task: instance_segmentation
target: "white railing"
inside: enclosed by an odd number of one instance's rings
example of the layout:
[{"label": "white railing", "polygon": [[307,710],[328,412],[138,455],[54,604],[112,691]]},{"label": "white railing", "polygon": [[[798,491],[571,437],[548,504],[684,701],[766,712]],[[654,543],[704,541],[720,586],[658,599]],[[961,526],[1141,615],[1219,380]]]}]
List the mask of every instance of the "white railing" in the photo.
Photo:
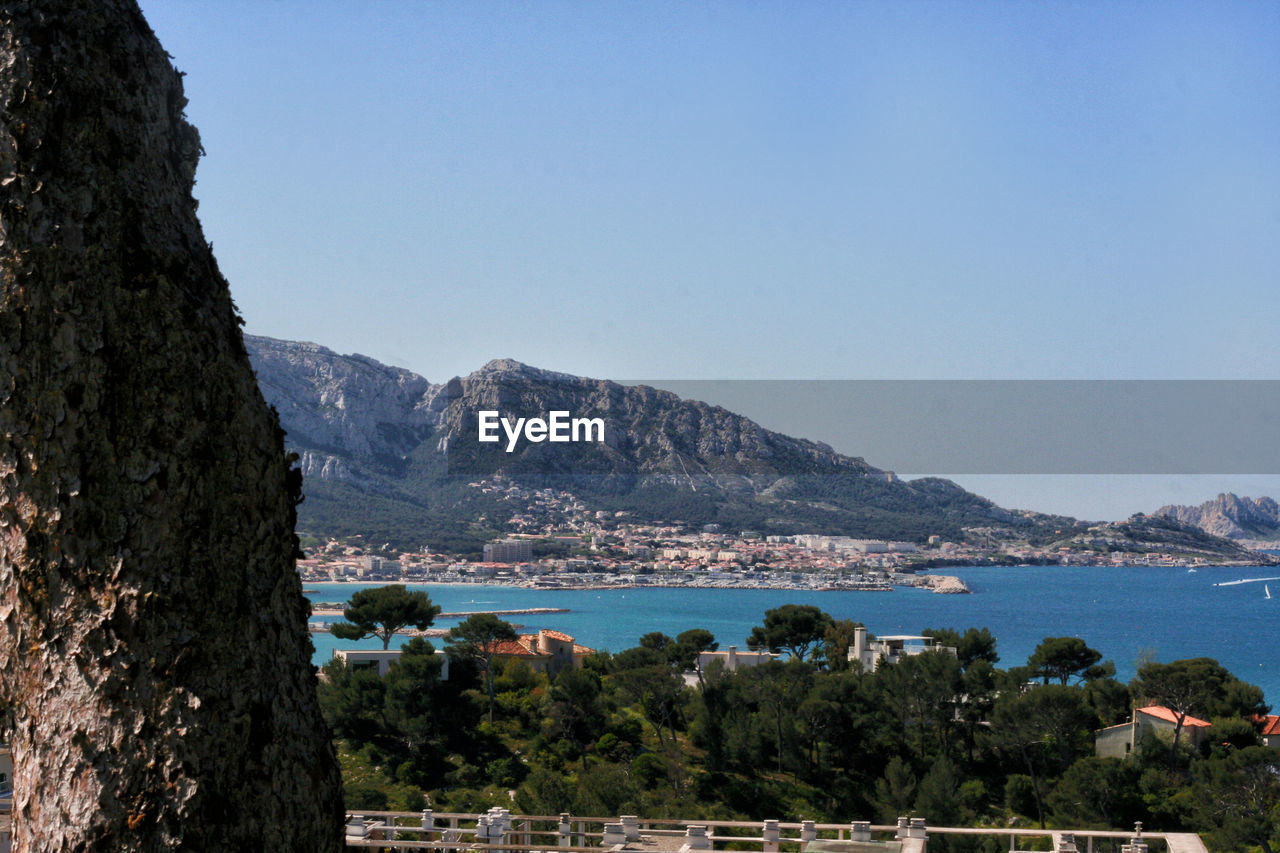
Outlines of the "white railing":
[{"label": "white railing", "polygon": [[1103,847],[1123,853],[1148,853],[1153,848],[1171,853],[1207,853],[1203,844],[1195,834],[1143,832],[1139,823],[1133,831],[1095,830],[1059,830],[1030,828],[930,827],[920,818],[900,818],[896,825],[877,825],[857,821],[850,823],[708,821],[642,818],[634,816],[608,817],[511,815],[508,810],[495,808],[484,814],[417,812],[357,811],[348,814],[346,845],[350,848],[430,849],[454,852],[482,850],[507,851],[514,853],[598,853],[602,848],[619,850],[636,841],[667,851],[715,850],[732,843],[734,849],[772,853],[801,853],[814,841],[899,841],[903,850],[924,850],[929,835],[995,836],[1007,839],[1009,851],[1036,849],[1067,853],[1099,853]]}]

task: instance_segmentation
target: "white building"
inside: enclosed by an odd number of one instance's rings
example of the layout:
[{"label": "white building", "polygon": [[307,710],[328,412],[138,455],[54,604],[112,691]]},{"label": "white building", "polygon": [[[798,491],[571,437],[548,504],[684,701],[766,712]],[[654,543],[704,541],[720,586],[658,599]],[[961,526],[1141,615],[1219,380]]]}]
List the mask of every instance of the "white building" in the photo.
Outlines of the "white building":
[{"label": "white building", "polygon": [[532,543],[528,540],[507,539],[486,543],[483,547],[483,557],[485,562],[507,563],[528,562],[532,561]]},{"label": "white building", "polygon": [[698,660],[698,670],[705,672],[710,665],[717,660],[723,662],[726,671],[733,672],[741,668],[748,668],[779,659],[782,654],[776,654],[766,651],[738,651],[737,646],[730,646],[724,651],[704,651],[699,653]]},{"label": "white building", "polygon": [[865,627],[857,627],[855,631],[854,643],[849,649],[847,657],[850,662],[860,663],[864,671],[873,672],[883,663],[896,663],[903,658],[928,652],[944,652],[954,656],[958,653],[955,648],[938,645],[934,637],[911,635],[887,635],[869,638]]},{"label": "white building", "polygon": [[[1171,740],[1178,723],[1177,715],[1169,709],[1161,706],[1149,706],[1135,709],[1129,722],[1095,731],[1095,755],[1100,758],[1125,758],[1141,743],[1144,735],[1151,731],[1160,737]],[[1188,715],[1183,719],[1181,736],[1184,741],[1198,747],[1206,735],[1212,723]]]},{"label": "white building", "polygon": [[[353,669],[375,669],[380,676],[385,676],[392,664],[400,659],[402,651],[398,649],[370,649],[366,650],[350,649],[339,649],[335,648],[332,655],[334,659],[340,659],[344,661]],[[442,650],[436,648],[435,655],[442,661],[441,680],[448,680],[449,670],[449,660]]]}]

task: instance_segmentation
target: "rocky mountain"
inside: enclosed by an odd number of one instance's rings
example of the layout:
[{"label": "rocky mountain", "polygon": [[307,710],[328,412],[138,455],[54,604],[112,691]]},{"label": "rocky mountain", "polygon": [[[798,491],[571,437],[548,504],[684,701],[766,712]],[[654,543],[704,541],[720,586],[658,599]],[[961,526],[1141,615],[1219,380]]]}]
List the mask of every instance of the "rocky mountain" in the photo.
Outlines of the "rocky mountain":
[{"label": "rocky mountain", "polygon": [[[839,454],[826,445],[779,434],[724,409],[655,389],[546,371],[510,360],[495,360],[469,375],[438,383],[360,355],[341,355],[319,345],[246,336],[245,341],[266,399],[279,410],[289,449],[299,454],[306,500],[299,509],[299,530],[332,535],[362,535],[410,548],[426,542],[434,549],[473,552],[522,512],[495,495],[495,481],[528,490],[551,489],[592,510],[625,514],[630,520],[787,534],[816,533],[920,541],[933,534],[957,541],[976,529],[989,539],[1047,544],[1089,527],[1069,518],[1006,510],[939,477],[905,481],[856,457]],[[561,410],[582,418],[598,418],[604,427],[603,441],[560,442],[521,440],[510,450],[502,429],[491,444],[479,441],[479,412],[497,411],[511,423]],[[1176,520],[1165,519],[1145,534],[1145,548],[1156,549],[1156,540],[1199,537],[1196,554],[1213,552],[1212,538]],[[1238,560],[1242,549],[1219,539],[1222,555]],[[1129,526],[1120,538],[1130,546],[1143,526]]]},{"label": "rocky mountain", "polygon": [[293,342],[246,335],[245,342],[265,397],[278,410],[291,449],[300,455],[304,478],[375,485],[384,470],[395,467],[431,433],[439,412],[430,407],[439,397],[440,387],[409,371],[385,365],[362,355],[340,355],[315,343]]},{"label": "rocky mountain", "polygon": [[[474,373],[439,384],[359,355],[340,355],[319,345],[245,336],[265,397],[279,410],[290,448],[300,456],[307,500],[300,510],[300,525],[325,525],[389,515],[414,528],[469,519],[487,508],[467,483],[499,475],[528,486],[561,488],[603,509],[629,512],[640,519],[722,524],[771,532],[825,532],[859,536],[919,539],[934,533],[955,537],[963,526],[979,525],[1030,528],[1051,523],[1046,517],[1012,513],[943,479],[929,478],[906,482],[857,458],[845,456],[820,443],[783,436],[724,409],[651,388],[554,373],[509,360],[494,360]],[[497,410],[511,420],[560,410],[605,422],[605,442],[524,443],[508,454],[505,439],[489,445],[478,442],[478,411]]]},{"label": "rocky mountain", "polygon": [[1198,506],[1168,505],[1160,508],[1153,514],[1168,517],[1196,526],[1209,533],[1226,538],[1271,541],[1280,540],[1280,505],[1270,497],[1251,498],[1238,496],[1232,493],[1224,493]]}]

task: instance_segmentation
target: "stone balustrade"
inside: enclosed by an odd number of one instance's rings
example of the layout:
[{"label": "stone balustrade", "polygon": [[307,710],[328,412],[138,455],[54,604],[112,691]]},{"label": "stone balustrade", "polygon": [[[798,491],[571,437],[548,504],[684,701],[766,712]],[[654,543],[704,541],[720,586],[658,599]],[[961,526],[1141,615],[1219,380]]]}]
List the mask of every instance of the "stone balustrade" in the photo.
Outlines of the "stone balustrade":
[{"label": "stone balustrade", "polygon": [[773,853],[869,853],[882,845],[886,853],[923,853],[932,835],[998,836],[1006,840],[1009,853],[1019,853],[1032,838],[1048,838],[1053,853],[1094,853],[1096,842],[1121,843],[1122,853],[1148,853],[1150,840],[1159,839],[1169,853],[1208,853],[1198,836],[1186,833],[1144,833],[1140,823],[1131,832],[1092,830],[1041,830],[1034,828],[933,827],[922,818],[904,816],[894,825],[874,825],[866,820],[840,824],[770,820],[759,822],[656,819],[627,815],[615,817],[582,817],[566,813],[550,816],[513,815],[508,809],[495,808],[483,814],[365,811],[350,814],[347,826],[347,848],[430,849],[455,853],[488,850],[516,853],[599,853],[603,849],[619,853],[632,850],[654,853],[688,853],[720,849],[732,843],[733,848]]}]

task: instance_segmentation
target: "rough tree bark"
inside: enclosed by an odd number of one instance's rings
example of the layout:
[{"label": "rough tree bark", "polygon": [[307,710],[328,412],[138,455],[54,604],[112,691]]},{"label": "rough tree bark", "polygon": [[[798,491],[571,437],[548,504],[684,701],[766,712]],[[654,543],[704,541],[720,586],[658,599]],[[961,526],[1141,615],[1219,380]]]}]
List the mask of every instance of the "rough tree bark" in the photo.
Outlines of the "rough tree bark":
[{"label": "rough tree bark", "polygon": [[277,419],[257,390],[227,287],[198,225],[191,190],[201,144],[184,118],[181,80],[132,0],[0,2],[0,482],[0,699],[13,719],[15,849],[21,851],[340,850],[341,796],[335,757],[318,710],[304,603],[294,565],[298,545],[293,530],[301,479],[285,457]]}]

